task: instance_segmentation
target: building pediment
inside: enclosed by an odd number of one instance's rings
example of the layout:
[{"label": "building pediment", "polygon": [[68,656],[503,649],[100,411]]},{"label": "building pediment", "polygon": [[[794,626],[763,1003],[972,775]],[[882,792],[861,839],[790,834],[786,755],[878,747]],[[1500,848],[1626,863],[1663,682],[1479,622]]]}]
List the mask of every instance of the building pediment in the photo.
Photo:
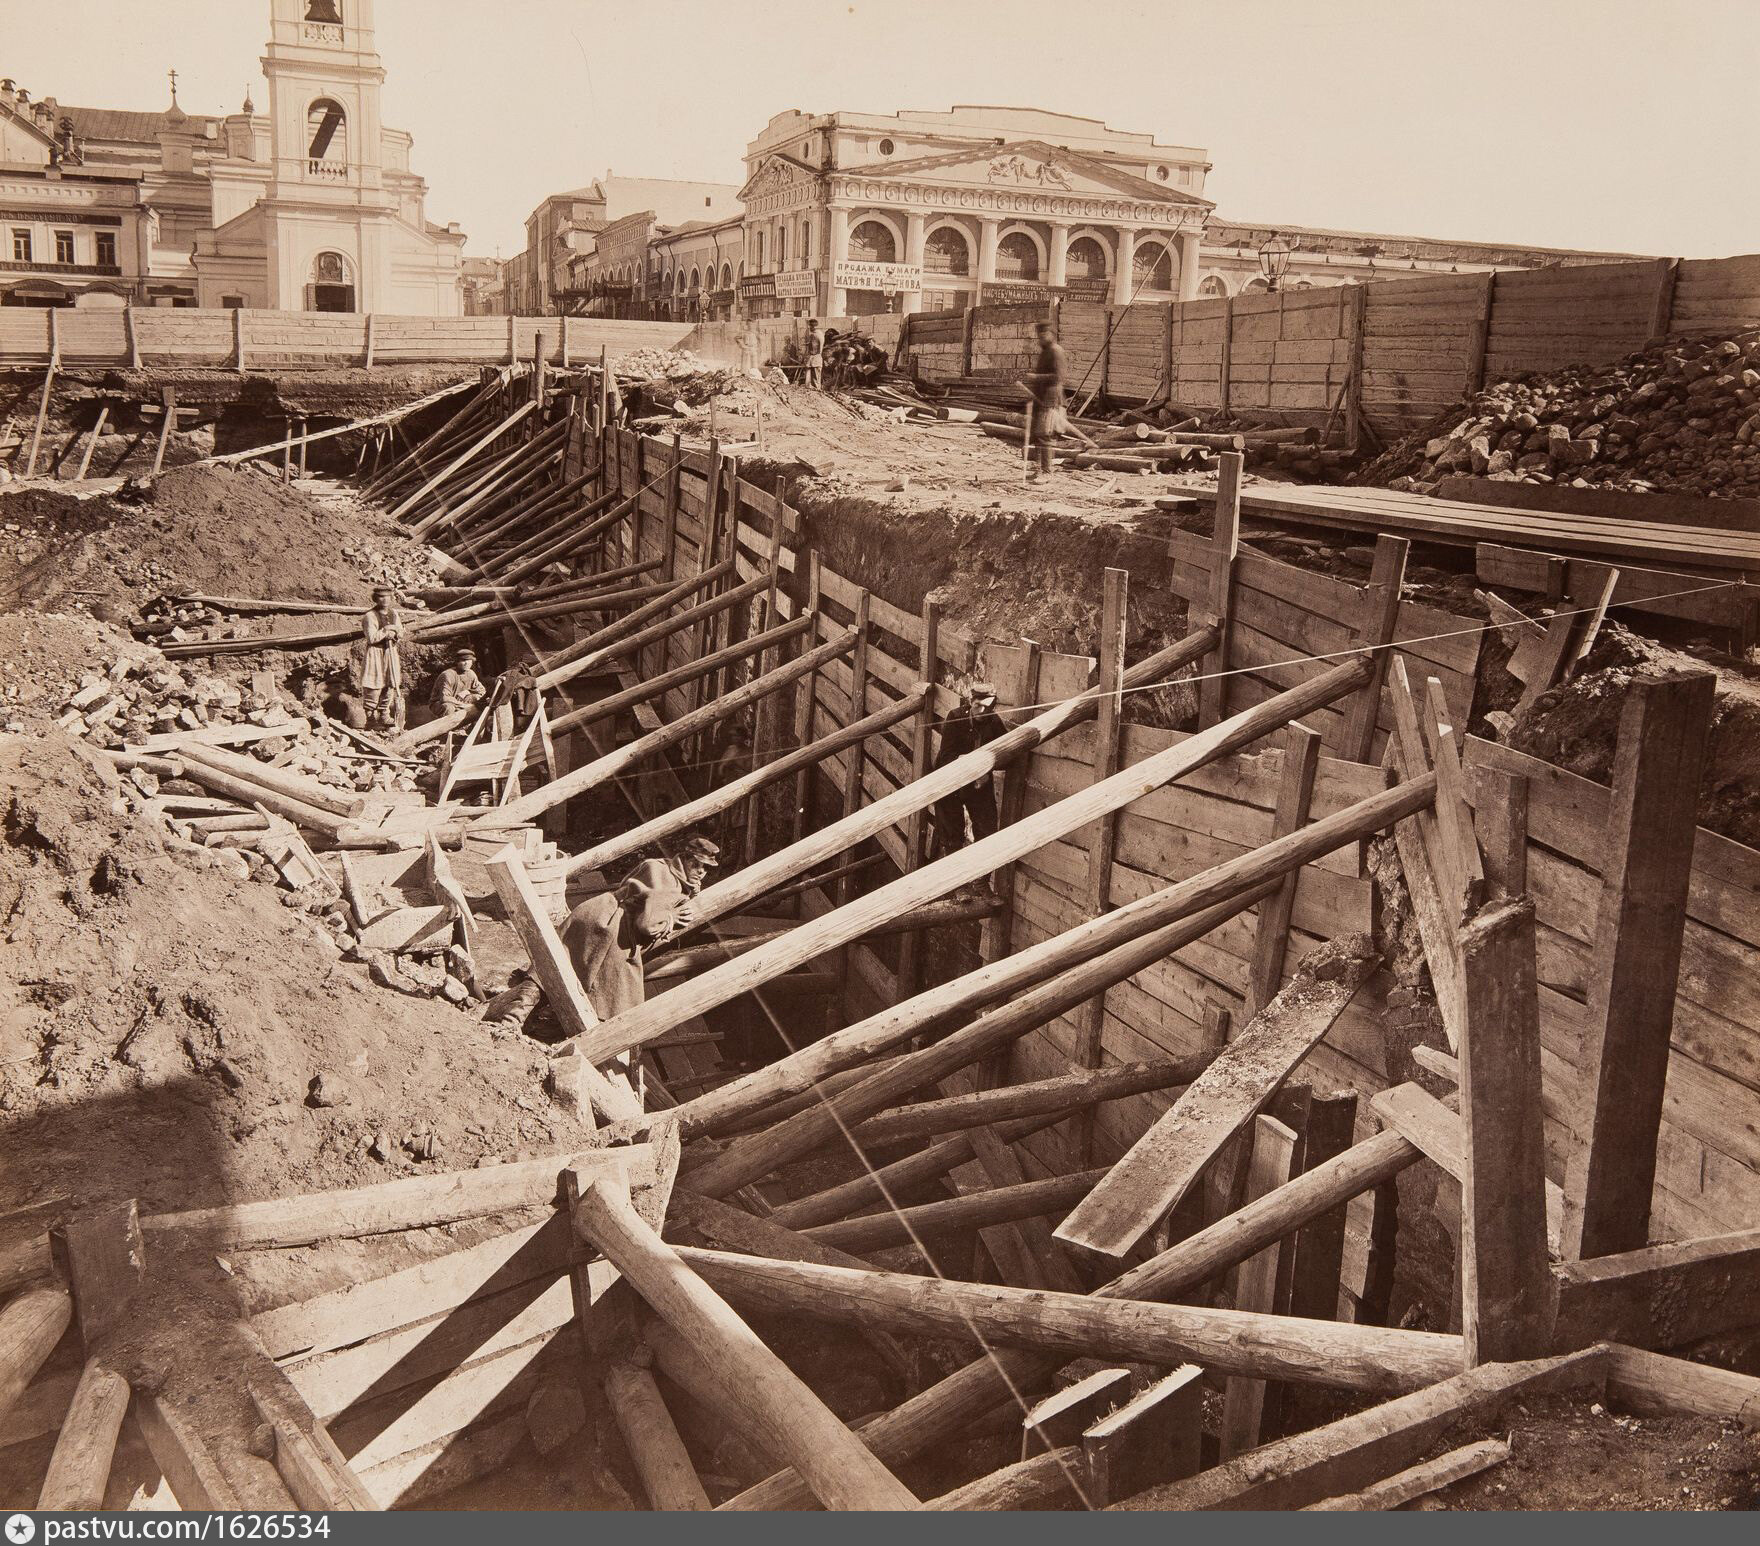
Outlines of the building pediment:
[{"label": "building pediment", "polygon": [[810,184],[817,180],[817,170],[787,153],[776,152],[768,155],[739,191],[739,199],[749,204],[753,199],[767,195],[774,195],[798,186]]},{"label": "building pediment", "polygon": [[893,162],[871,162],[848,168],[843,175],[865,179],[933,181],[943,185],[996,188],[1093,197],[1125,197],[1133,200],[1205,208],[1210,204],[1186,192],[1141,178],[1100,160],[1038,141],[1027,140],[997,145],[977,146],[943,155]]}]

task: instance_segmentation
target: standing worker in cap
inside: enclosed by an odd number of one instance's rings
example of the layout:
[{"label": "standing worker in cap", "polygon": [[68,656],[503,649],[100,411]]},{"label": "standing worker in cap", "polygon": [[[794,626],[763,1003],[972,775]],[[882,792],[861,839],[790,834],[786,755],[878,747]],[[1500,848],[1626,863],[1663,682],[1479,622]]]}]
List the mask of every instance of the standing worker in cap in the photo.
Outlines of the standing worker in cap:
[{"label": "standing worker in cap", "polygon": [[373,589],[374,606],[363,617],[364,658],[361,669],[361,685],[369,727],[390,728],[401,718],[401,677],[400,644],[404,629],[396,605],[396,593],[393,588],[381,586]]},{"label": "standing worker in cap", "polygon": [[[644,861],[613,890],[596,895],[574,909],[560,928],[560,937],[592,1009],[604,1020],[645,1001],[643,953],[694,922],[694,898],[720,853],[716,844],[695,834],[663,845],[663,857]],[[535,978],[523,970],[487,1008],[483,1019],[490,1023],[523,1025],[540,1000],[542,992]]]},{"label": "standing worker in cap", "polygon": [[[995,711],[997,691],[989,682],[973,681],[963,687],[959,707],[940,721],[940,746],[932,767],[941,768],[1003,735],[1006,727]],[[970,822],[971,841],[978,841],[998,830],[998,809],[992,774],[987,775],[934,803],[933,822],[939,852],[947,853],[965,844],[967,818]]]},{"label": "standing worker in cap", "polygon": [[824,362],[824,342],[817,319],[809,319],[803,350],[805,365],[804,377],[806,384],[816,389],[822,388],[822,374]]},{"label": "standing worker in cap", "polygon": [[476,652],[467,646],[457,651],[454,665],[442,671],[435,680],[431,698],[431,707],[436,717],[443,717],[449,714],[474,711],[485,696],[486,689],[475,670]]},{"label": "standing worker in cap", "polygon": [[1030,442],[1036,454],[1038,468],[1028,468],[1028,482],[1040,475],[1048,475],[1052,469],[1052,438],[1069,432],[1069,421],[1065,405],[1065,391],[1068,375],[1067,356],[1056,339],[1055,331],[1049,322],[1040,322],[1036,328],[1038,353],[1033,372],[1026,378],[1031,397],[1028,425]]}]

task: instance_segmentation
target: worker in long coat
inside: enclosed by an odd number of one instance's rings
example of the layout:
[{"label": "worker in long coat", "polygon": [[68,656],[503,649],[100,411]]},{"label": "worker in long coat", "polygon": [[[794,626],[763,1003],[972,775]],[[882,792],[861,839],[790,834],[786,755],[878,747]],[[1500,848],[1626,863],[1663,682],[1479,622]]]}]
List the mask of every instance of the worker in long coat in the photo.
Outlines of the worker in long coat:
[{"label": "worker in long coat", "polygon": [[392,726],[400,716],[401,694],[401,669],[400,648],[403,632],[401,617],[396,607],[396,591],[388,587],[376,587],[373,593],[374,606],[363,617],[364,656],[361,668],[361,686],[369,727],[383,728]]}]

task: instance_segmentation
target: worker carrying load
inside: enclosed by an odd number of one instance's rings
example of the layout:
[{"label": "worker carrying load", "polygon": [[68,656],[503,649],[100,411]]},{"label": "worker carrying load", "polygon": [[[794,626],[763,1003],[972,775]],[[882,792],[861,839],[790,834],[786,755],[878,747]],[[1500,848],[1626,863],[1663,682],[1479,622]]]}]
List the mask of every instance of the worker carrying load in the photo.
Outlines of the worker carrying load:
[{"label": "worker carrying load", "polygon": [[373,590],[373,606],[363,617],[362,633],[364,648],[360,668],[360,682],[369,728],[400,728],[403,719],[402,704],[400,647],[404,629],[396,605],[397,593],[392,587],[380,586]]},{"label": "worker carrying load", "polygon": [[[1003,735],[1006,728],[996,712],[997,690],[991,683],[970,680],[961,688],[959,706],[939,721],[940,745],[932,766],[937,770]],[[944,854],[990,835],[998,829],[998,807],[991,774],[935,802],[932,814],[938,853]]]},{"label": "worker carrying load", "polygon": [[[662,857],[641,862],[617,887],[590,898],[572,910],[559,931],[562,944],[591,1007],[602,1020],[645,1002],[643,953],[691,925],[695,917],[694,900],[708,873],[718,862],[719,846],[700,835],[688,834],[662,844]],[[484,1022],[523,1027],[542,997],[537,979],[523,969],[486,1008]]]},{"label": "worker carrying load", "polygon": [[474,711],[485,697],[486,687],[475,671],[476,651],[468,646],[457,650],[454,665],[439,673],[432,688],[431,706],[436,718],[454,713]]}]

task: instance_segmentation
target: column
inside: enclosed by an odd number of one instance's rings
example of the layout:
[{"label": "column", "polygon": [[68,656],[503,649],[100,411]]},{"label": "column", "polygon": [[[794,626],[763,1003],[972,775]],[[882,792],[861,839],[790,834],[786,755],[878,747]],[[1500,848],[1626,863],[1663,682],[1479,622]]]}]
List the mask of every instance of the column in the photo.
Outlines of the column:
[{"label": "column", "polygon": [[1070,228],[1067,223],[1053,222],[1050,227],[1048,284],[1054,289],[1060,289],[1067,284],[1067,262]]},{"label": "column", "polygon": [[847,296],[844,289],[835,283],[835,267],[848,259],[849,213],[845,207],[831,206],[828,211],[829,218],[826,284],[823,315],[830,317],[846,315]]},{"label": "column", "polygon": [[[998,218],[986,216],[980,218],[980,236],[977,277],[981,285],[995,283],[1000,223]],[[973,301],[981,300],[981,295]]]},{"label": "column", "polygon": [[[925,255],[926,218],[923,213],[910,210],[907,214],[905,262],[922,271]],[[920,290],[900,292],[901,311],[906,314],[918,312],[923,305],[923,296]]]},{"label": "column", "polygon": [[1179,233],[1177,248],[1179,264],[1177,295],[1182,303],[1196,298],[1200,281],[1200,231],[1186,228]]},{"label": "column", "polygon": [[1114,278],[1113,305],[1126,306],[1131,303],[1134,287],[1134,263],[1137,228],[1121,227],[1117,229],[1117,251]]}]

